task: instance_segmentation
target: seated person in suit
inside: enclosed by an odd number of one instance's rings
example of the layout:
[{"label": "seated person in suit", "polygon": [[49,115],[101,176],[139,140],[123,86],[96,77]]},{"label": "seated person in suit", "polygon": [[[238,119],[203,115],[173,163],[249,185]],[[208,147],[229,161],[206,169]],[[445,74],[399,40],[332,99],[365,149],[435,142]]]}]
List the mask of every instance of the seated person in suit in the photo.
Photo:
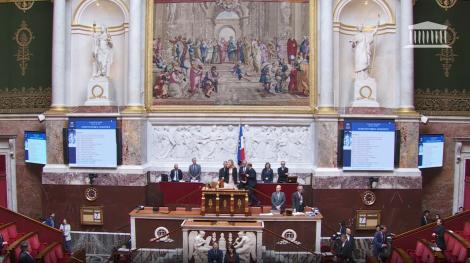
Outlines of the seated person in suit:
[{"label": "seated person in suit", "polygon": [[276,191],[272,193],[271,199],[272,205],[272,210],[277,210],[282,211],[284,210],[285,202],[285,196],[284,192],[281,192],[281,185],[277,185],[276,187]]},{"label": "seated person in suit", "polygon": [[223,163],[223,167],[220,169],[219,170],[219,181],[223,179],[225,183],[229,183],[229,174],[228,161],[224,161]]},{"label": "seated person in suit", "polygon": [[303,188],[300,184],[297,188],[297,191],[292,194],[292,208],[293,208],[295,212],[303,212],[305,206],[304,202],[303,193]]},{"label": "seated person in suit", "polygon": [[34,263],[36,262],[32,255],[30,253],[31,249],[29,244],[27,241],[23,241],[20,246],[21,250],[20,254],[19,255],[19,263]]},{"label": "seated person in suit", "polygon": [[208,262],[211,263],[222,263],[223,261],[223,254],[222,250],[219,249],[217,241],[213,243],[213,248],[208,251]]},{"label": "seated person in suit", "polygon": [[281,167],[279,167],[277,171],[278,175],[278,179],[277,183],[285,183],[287,182],[288,174],[288,169],[289,168],[285,167],[285,161],[281,161]]},{"label": "seated person in suit", "polygon": [[170,177],[172,182],[177,182],[181,181],[183,177],[183,173],[182,173],[181,169],[178,168],[178,164],[174,164],[174,169],[172,169],[170,173]]},{"label": "seated person in suit", "polygon": [[261,181],[262,179],[264,183],[272,183],[273,181],[273,171],[269,162],[268,161],[265,165],[265,167],[262,171],[261,176]]},{"label": "seated person in suit", "polygon": [[189,166],[188,173],[190,181],[195,181],[199,182],[201,179],[201,167],[197,162],[196,158],[192,158],[192,164]]}]

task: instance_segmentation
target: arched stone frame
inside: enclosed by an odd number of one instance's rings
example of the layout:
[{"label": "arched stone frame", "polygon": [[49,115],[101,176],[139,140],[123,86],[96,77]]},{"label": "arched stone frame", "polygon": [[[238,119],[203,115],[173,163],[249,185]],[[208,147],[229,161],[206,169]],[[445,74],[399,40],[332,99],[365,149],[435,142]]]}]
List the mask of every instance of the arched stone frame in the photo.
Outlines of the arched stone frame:
[{"label": "arched stone frame", "polygon": [[91,60],[91,53],[86,52],[91,49],[91,40],[94,30],[101,30],[98,28],[94,29],[93,25],[95,22],[93,14],[100,12],[99,8],[107,8],[111,11],[102,16],[96,17],[96,26],[106,26],[113,40],[113,61],[110,78],[111,82],[110,97],[119,105],[125,105],[128,96],[126,87],[127,79],[126,73],[127,69],[128,37],[129,17],[129,10],[126,4],[123,0],[100,0],[101,7],[96,5],[96,0],[84,0],[77,4],[72,10],[70,30],[70,54],[71,67],[70,69],[73,73],[70,78],[70,105],[77,106],[83,105],[86,99],[88,81],[91,76],[90,70]]},{"label": "arched stone frame", "polygon": [[[374,4],[378,6],[378,7],[386,16],[385,18],[381,18],[381,21],[378,34],[385,33],[392,33],[396,32],[396,20],[395,15],[392,10],[390,6],[383,0],[370,0],[369,4]],[[338,31],[344,34],[354,34],[357,30],[356,25],[352,25],[346,24],[341,22],[341,18],[344,13],[346,7],[354,1],[352,0],[340,0],[334,8],[333,15],[333,27],[334,31]]]},{"label": "arched stone frame", "polygon": [[[238,39],[241,35],[242,37],[242,33],[239,26],[235,24],[218,24],[216,23],[214,31],[214,38],[219,39],[219,35],[221,31],[225,28],[229,28],[233,30],[235,33],[235,38]],[[227,40],[229,39],[224,39]]]}]

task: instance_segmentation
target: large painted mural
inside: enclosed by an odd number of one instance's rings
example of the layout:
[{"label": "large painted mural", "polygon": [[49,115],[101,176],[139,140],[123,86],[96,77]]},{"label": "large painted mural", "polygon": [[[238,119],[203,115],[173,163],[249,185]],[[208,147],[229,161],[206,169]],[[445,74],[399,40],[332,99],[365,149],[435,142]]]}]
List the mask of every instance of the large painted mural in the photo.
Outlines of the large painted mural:
[{"label": "large painted mural", "polygon": [[239,1],[235,0],[171,2],[156,0],[154,4],[153,27],[152,82],[152,105],[198,105],[269,106],[308,106],[310,101],[309,70],[309,56],[312,46],[309,40],[309,2],[259,1]]}]

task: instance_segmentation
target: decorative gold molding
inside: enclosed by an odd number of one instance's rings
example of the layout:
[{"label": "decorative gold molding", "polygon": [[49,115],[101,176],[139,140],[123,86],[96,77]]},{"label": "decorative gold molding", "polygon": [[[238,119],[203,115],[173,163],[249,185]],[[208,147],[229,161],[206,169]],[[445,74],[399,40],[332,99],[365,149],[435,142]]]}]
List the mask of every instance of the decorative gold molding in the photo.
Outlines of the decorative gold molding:
[{"label": "decorative gold molding", "polygon": [[399,108],[395,110],[395,112],[397,115],[408,116],[416,116],[420,115],[416,112],[414,107],[405,107],[403,108]]},{"label": "decorative gold molding", "polygon": [[33,7],[34,3],[34,1],[28,0],[18,0],[14,2],[16,3],[14,4],[18,7],[17,8],[24,12],[24,13]]},{"label": "decorative gold molding", "polygon": [[446,89],[442,90],[438,89],[433,90],[427,89],[417,89],[415,92],[415,100],[416,110],[423,114],[432,115],[440,115],[463,116],[470,116],[470,94],[465,89],[461,90],[450,90]]},{"label": "decorative gold molding", "polygon": [[0,113],[37,113],[46,111],[50,107],[51,99],[51,88],[35,87],[26,88],[25,86],[20,88],[15,88],[11,89],[7,88],[0,88]]},{"label": "decorative gold molding", "polygon": [[34,38],[32,31],[29,28],[25,20],[22,21],[13,38],[17,42],[18,48],[16,55],[16,59],[19,64],[21,71],[21,75],[24,76],[26,75],[26,71],[28,67],[28,63],[32,54],[29,50],[29,46]]},{"label": "decorative gold molding", "polygon": [[455,29],[447,19],[444,24],[448,26],[447,32],[448,38],[448,44],[451,48],[445,48],[441,49],[439,53],[435,54],[435,56],[439,57],[443,71],[444,75],[446,78],[450,77],[450,71],[454,62],[455,62],[455,57],[459,56],[458,55],[454,53],[453,46],[455,43],[459,38],[459,37]]},{"label": "decorative gold molding", "polygon": [[154,30],[153,20],[154,14],[154,0],[147,0],[146,9],[147,11],[145,19],[146,49],[145,68],[145,107],[148,112],[156,112],[185,113],[189,112],[198,113],[275,113],[302,114],[313,114],[317,101],[317,40],[317,7],[316,0],[309,0],[309,41],[310,45],[309,56],[309,67],[308,71],[309,79],[309,105],[303,106],[257,106],[235,105],[226,106],[218,105],[153,105],[152,86],[152,54]]},{"label": "decorative gold molding", "polygon": [[144,106],[127,106],[123,111],[123,113],[142,113],[146,112],[146,110]]},{"label": "decorative gold molding", "polygon": [[25,2],[51,2],[51,0],[30,0],[26,1],[20,0],[0,0],[0,4],[3,3],[10,3]]},{"label": "decorative gold molding", "polygon": [[333,114],[337,114],[337,112],[335,108],[333,107],[319,107],[317,112],[316,113],[321,115],[322,114],[326,114],[330,115]]},{"label": "decorative gold molding", "polygon": [[446,10],[444,11],[446,11],[451,8],[454,7],[457,2],[457,0],[436,0],[436,3],[442,8]]}]

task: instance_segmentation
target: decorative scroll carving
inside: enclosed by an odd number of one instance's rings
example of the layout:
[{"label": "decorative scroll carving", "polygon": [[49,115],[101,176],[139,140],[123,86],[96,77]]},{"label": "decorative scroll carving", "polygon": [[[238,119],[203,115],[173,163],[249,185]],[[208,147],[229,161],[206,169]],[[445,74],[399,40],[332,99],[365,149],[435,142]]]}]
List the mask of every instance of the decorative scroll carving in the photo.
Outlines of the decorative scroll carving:
[{"label": "decorative scroll carving", "polygon": [[25,13],[33,7],[34,3],[34,1],[20,0],[16,0],[15,3],[16,7]]},{"label": "decorative scroll carving", "polygon": [[454,6],[457,2],[457,0],[436,0],[436,3],[442,8],[446,10],[444,11],[446,11]]},{"label": "decorative scroll carving", "polygon": [[470,116],[470,94],[465,90],[452,90],[450,91],[446,89],[444,90],[431,90],[427,89],[425,90],[417,89],[415,93],[415,103],[416,109],[420,112],[424,114],[433,115],[461,115]]}]

